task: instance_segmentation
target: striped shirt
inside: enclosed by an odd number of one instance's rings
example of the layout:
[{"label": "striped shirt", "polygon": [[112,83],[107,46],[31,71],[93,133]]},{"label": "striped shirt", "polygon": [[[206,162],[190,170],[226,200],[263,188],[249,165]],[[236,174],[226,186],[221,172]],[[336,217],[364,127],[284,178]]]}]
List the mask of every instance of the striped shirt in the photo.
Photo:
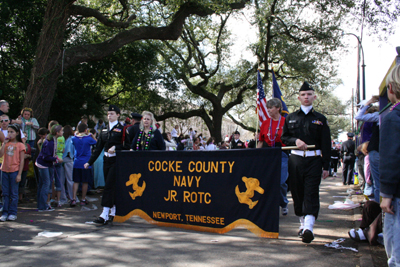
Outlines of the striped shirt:
[{"label": "striped shirt", "polygon": [[[39,125],[36,119],[35,118],[31,118],[28,120],[22,118],[22,131],[26,132],[27,134],[27,141],[36,140],[36,130],[39,129]],[[31,122],[34,124],[32,125],[26,125],[26,122]]]}]

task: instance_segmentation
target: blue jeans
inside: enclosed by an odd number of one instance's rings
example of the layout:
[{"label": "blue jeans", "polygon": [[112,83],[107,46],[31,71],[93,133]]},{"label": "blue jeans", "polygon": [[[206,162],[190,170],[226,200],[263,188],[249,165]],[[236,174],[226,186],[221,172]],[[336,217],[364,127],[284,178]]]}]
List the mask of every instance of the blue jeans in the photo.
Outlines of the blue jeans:
[{"label": "blue jeans", "polygon": [[373,180],[374,188],[374,200],[378,203],[380,203],[380,183],[379,164],[379,152],[375,151],[371,151],[367,154],[369,155],[370,166],[371,176]]},{"label": "blue jeans", "polygon": [[286,182],[286,181],[288,177],[288,160],[289,158],[287,154],[283,152],[282,152],[281,171],[280,194],[280,205],[282,208],[286,208],[289,202],[287,198],[287,192],[288,186]]},{"label": "blue jeans", "polygon": [[18,174],[18,171],[10,173],[4,172],[2,172],[2,186],[4,202],[3,211],[2,215],[16,215],[17,213],[18,195],[18,191],[19,183],[16,182],[16,178]]},{"label": "blue jeans", "polygon": [[49,189],[51,186],[51,173],[55,172],[53,167],[48,167],[50,168],[38,168],[39,172],[39,182],[37,196],[37,206],[39,210],[45,210],[47,207],[47,200],[49,192],[51,192],[51,188],[49,191]]},{"label": "blue jeans", "polygon": [[[55,177],[55,191],[62,191],[62,187],[65,187],[65,177],[64,168],[62,164],[63,163],[58,163],[54,165],[55,171],[54,173]],[[64,190],[64,195],[65,193],[65,188]]]},{"label": "blue jeans", "polygon": [[65,203],[68,201],[66,196],[65,185],[65,176],[64,163],[58,163],[54,165],[55,167],[55,191],[61,191],[59,202]]},{"label": "blue jeans", "polygon": [[388,259],[388,267],[400,266],[400,198],[392,198],[392,202],[394,213],[394,215],[385,212],[384,223],[384,227],[383,231],[384,235],[384,244]]}]

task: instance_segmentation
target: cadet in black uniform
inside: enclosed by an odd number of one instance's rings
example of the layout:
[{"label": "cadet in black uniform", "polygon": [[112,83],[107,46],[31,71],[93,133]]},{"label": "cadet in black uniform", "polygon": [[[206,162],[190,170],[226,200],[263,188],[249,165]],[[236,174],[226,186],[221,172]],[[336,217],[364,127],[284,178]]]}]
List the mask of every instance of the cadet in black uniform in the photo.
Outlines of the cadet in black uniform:
[{"label": "cadet in black uniform", "polygon": [[118,120],[120,116],[120,109],[114,105],[109,105],[108,116],[109,123],[106,129],[102,129],[97,140],[96,148],[89,161],[83,165],[87,168],[94,163],[104,148],[104,163],[103,168],[104,172],[105,184],[101,205],[103,206],[103,211],[97,220],[92,221],[97,224],[106,224],[112,221],[115,215],[115,204],[116,170],[115,171],[116,155],[116,150],[129,150],[130,144],[129,138],[125,139],[124,146],[122,141],[124,126],[120,124]]},{"label": "cadet in black uniform", "polygon": [[352,133],[347,133],[348,139],[347,141],[343,142],[341,150],[342,155],[343,171],[342,179],[343,181],[343,185],[348,185],[353,184],[353,177],[355,161],[356,156],[355,155],[355,143],[353,140],[354,134]]},{"label": "cadet in black uniform", "polygon": [[338,162],[340,157],[340,153],[339,148],[336,147],[336,145],[333,146],[331,150],[331,161],[330,172],[330,176],[337,177],[337,170]]},{"label": "cadet in black uniform", "polygon": [[129,138],[129,140],[131,144],[133,140],[137,133],[139,132],[140,128],[140,122],[142,118],[142,115],[137,113],[131,113],[131,116],[133,120],[133,125],[128,128]]},{"label": "cadet in black uniform", "polygon": [[233,140],[231,140],[230,148],[233,149],[241,149],[246,148],[244,142],[243,143],[240,139],[240,133],[237,131],[235,131]]},{"label": "cadet in black uniform", "polygon": [[[298,234],[304,243],[309,243],[314,239],[313,230],[313,226],[318,215],[320,206],[319,197],[319,187],[321,180],[321,173],[324,180],[328,176],[329,172],[330,156],[330,146],[331,142],[330,135],[330,131],[326,117],[314,110],[312,104],[316,97],[314,89],[305,81],[300,89],[298,98],[301,103],[301,108],[287,116],[285,122],[281,139],[283,143],[289,146],[296,145],[300,150],[292,150],[289,159],[289,179],[294,205],[295,214],[300,217],[300,230]],[[316,145],[315,149],[311,150],[307,150],[307,145]]]}]

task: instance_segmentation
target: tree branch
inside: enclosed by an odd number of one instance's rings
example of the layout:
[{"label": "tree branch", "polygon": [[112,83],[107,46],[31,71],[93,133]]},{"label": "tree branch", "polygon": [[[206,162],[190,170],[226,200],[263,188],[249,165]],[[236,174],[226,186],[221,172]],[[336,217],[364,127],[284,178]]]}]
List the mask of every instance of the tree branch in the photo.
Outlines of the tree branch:
[{"label": "tree branch", "polygon": [[171,117],[182,119],[188,119],[192,117],[198,116],[203,118],[204,114],[205,114],[208,116],[203,106],[201,108],[194,110],[193,110],[186,112],[173,112],[175,111],[165,113],[161,115],[154,115],[156,120],[159,121],[163,121],[169,118],[173,118]]},{"label": "tree branch", "polygon": [[126,28],[130,26],[130,22],[137,17],[135,16],[137,15],[131,15],[126,22],[119,22],[111,20],[102,14],[97,10],[83,6],[77,5],[72,5],[70,9],[70,14],[76,16],[82,16],[87,18],[89,17],[93,17],[106,26],[116,28]]},{"label": "tree branch", "polygon": [[[197,15],[203,17],[214,13],[216,12],[194,2],[188,2],[183,4],[175,14],[172,21],[168,26],[160,27],[156,27],[148,26],[138,27],[128,30],[119,33],[112,38],[102,43],[92,44],[74,47],[66,50],[65,53],[65,60],[64,69],[81,63],[82,62],[100,60],[116,51],[117,50],[127,44],[139,40],[147,40],[151,39],[160,40],[177,40],[181,34],[185,20],[189,15]],[[244,7],[249,0],[242,0],[237,3],[230,4],[230,9],[239,9]]]},{"label": "tree branch", "polygon": [[245,125],[242,123],[236,120],[233,116],[228,113],[227,114],[227,115],[234,123],[238,125],[242,128],[249,131],[254,132],[256,132],[256,129],[252,127]]}]

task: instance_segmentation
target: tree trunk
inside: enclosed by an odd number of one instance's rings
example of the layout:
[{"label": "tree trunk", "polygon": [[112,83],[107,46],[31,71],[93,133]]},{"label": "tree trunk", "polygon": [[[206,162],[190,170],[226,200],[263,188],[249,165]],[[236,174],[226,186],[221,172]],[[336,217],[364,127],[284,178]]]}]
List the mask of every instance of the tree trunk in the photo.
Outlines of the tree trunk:
[{"label": "tree trunk", "polygon": [[203,114],[203,116],[201,116],[206,124],[210,132],[211,136],[215,138],[215,143],[221,142],[223,138],[222,137],[222,132],[221,134],[222,128],[222,122],[224,114],[222,110],[222,106],[220,105],[213,105],[213,109],[210,113],[211,117],[212,115],[212,121],[211,119],[207,113]]},{"label": "tree trunk", "polygon": [[215,137],[216,143],[218,143],[222,141],[222,124],[223,114],[219,113],[215,113],[215,111],[214,110],[213,119],[213,125],[211,129],[209,129],[212,137]]},{"label": "tree trunk", "polygon": [[56,88],[59,75],[61,74],[62,66],[63,42],[67,23],[69,15],[69,8],[74,1],[72,0],[48,0],[46,11],[35,57],[35,61],[31,73],[31,75],[24,102],[24,107],[29,107],[33,109],[34,116],[38,121],[40,126],[45,126],[49,117],[49,112]]}]

